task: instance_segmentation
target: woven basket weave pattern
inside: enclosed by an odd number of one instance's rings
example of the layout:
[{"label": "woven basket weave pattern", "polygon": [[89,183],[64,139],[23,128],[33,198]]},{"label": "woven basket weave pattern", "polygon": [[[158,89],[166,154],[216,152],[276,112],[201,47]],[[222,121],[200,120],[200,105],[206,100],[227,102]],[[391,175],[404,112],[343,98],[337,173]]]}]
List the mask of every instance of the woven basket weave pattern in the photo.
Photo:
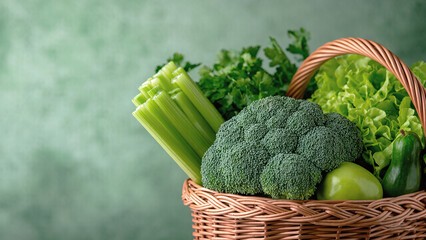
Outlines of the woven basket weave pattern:
[{"label": "woven basket weave pattern", "polygon": [[305,239],[421,239],[426,238],[426,212],[425,208],[426,198],[426,191],[419,192],[394,198],[387,198],[375,201],[302,201],[282,200],[218,193],[195,184],[190,180],[186,180],[183,189],[183,198],[185,205],[189,205],[192,211],[194,234],[195,239]]},{"label": "woven basket weave pattern", "polygon": [[[201,187],[190,180],[186,180],[183,187],[182,198],[185,204],[191,208],[193,220],[194,238],[199,240],[204,239],[222,240],[227,239],[265,239],[269,240],[278,239],[426,239],[426,192],[422,191],[394,198],[386,198],[374,201],[326,201],[310,200],[304,201],[284,200],[220,193]],[[393,73],[401,82],[409,94],[424,126],[426,117],[426,90],[420,83],[408,67],[397,57],[381,45],[367,40],[356,38],[346,38],[330,42],[319,48],[306,59],[293,77],[287,94],[292,97],[302,98],[309,81],[323,63],[336,56],[350,53],[364,55],[380,63]]]}]

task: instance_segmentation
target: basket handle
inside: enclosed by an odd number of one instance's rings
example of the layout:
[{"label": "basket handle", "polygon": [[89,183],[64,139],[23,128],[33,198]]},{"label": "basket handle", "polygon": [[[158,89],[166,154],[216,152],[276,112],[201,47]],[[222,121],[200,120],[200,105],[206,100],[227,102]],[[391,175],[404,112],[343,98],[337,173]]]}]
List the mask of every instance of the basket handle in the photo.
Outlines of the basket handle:
[{"label": "basket handle", "polygon": [[383,46],[372,41],[359,38],[343,38],[329,42],[319,48],[308,57],[304,61],[293,77],[286,95],[292,97],[299,99],[302,98],[310,80],[323,63],[337,56],[347,54],[359,54],[370,58],[376,61],[388,69],[402,84],[407,91],[416,109],[422,124],[425,135],[426,137],[426,90],[408,67],[395,55]]}]

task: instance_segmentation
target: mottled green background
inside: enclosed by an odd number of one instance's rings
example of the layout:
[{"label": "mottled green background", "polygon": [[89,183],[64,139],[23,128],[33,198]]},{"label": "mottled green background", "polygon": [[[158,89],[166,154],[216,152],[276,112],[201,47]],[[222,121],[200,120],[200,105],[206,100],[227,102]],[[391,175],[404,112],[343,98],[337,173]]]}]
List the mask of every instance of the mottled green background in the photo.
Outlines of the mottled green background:
[{"label": "mottled green background", "polygon": [[368,38],[384,44],[409,64],[419,60],[426,60],[426,1],[347,1],[335,0],[313,1],[212,1],[76,0],[72,1],[44,0],[0,0],[0,240],[99,239],[105,240],[144,239],[192,239],[190,210],[181,203],[181,187],[186,176],[130,114],[134,108],[130,100],[137,92],[138,85],[151,75],[155,66],[176,51],[183,52],[190,60],[211,64],[220,48],[236,48],[256,44],[267,44],[269,35],[278,38],[283,45],[287,44],[286,30],[303,26],[311,32],[310,49],[315,49],[325,42],[341,37],[354,36]]}]

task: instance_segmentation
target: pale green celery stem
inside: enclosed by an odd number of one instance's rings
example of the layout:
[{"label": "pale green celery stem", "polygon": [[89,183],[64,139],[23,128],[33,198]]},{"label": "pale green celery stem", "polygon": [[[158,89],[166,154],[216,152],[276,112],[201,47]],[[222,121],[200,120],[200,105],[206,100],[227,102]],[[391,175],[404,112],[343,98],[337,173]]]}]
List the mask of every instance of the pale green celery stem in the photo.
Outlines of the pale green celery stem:
[{"label": "pale green celery stem", "polygon": [[166,74],[169,80],[171,80],[173,78],[172,73],[174,71],[178,68],[177,67],[173,61],[172,61],[168,63],[164,66],[163,66],[161,70]]},{"label": "pale green celery stem", "polygon": [[148,91],[148,93],[150,97],[151,98],[155,96],[160,90],[162,90],[160,86],[156,86],[152,88],[152,89]]},{"label": "pale green celery stem", "polygon": [[175,102],[183,111],[185,114],[198,130],[209,143],[211,145],[212,145],[215,139],[215,133],[208,123],[202,116],[199,112],[184,93],[180,91],[175,94],[170,97],[175,101]]},{"label": "pale green celery stem", "polygon": [[153,79],[150,81],[150,85],[151,89],[158,86],[161,86],[161,82],[159,78],[154,75]]},{"label": "pale green celery stem", "polygon": [[157,81],[159,86],[166,91],[170,91],[173,90],[172,84],[171,83],[171,79],[168,78],[166,73],[163,72],[165,71],[160,70],[158,73],[153,76],[152,85],[154,80]]},{"label": "pale green celery stem", "polygon": [[139,90],[143,95],[146,99],[149,99],[150,97],[148,93],[152,88],[150,85],[151,79],[150,79],[145,82],[138,88]]},{"label": "pale green celery stem", "polygon": [[201,158],[207,150],[211,145],[201,134],[197,129],[191,122],[183,112],[175,103],[166,92],[162,91],[157,94],[153,99],[161,109],[166,116],[169,120],[184,138]]},{"label": "pale green celery stem", "polygon": [[151,110],[147,109],[145,104],[139,106],[133,114],[135,117],[173,159],[194,182],[201,184],[201,175],[200,171],[201,167],[201,159],[186,142],[181,136],[172,134],[168,129],[168,127],[163,125],[163,122],[158,120]]},{"label": "pale green celery stem", "polygon": [[[224,121],[224,120],[220,114],[211,102],[206,98],[198,87],[189,77],[183,70],[182,72],[173,79],[172,83],[177,85],[181,89],[194,105],[215,132],[217,132],[219,128]],[[177,70],[178,72],[180,68]]]},{"label": "pale green celery stem", "polygon": [[147,100],[142,93],[140,93],[132,99],[132,101],[136,107],[137,107],[142,104]]},{"label": "pale green celery stem", "polygon": [[177,130],[174,126],[174,125],[165,114],[155,101],[151,98],[152,99],[149,99],[144,103],[145,109],[155,116],[155,120],[159,122],[173,135],[177,137],[183,141],[186,142],[184,138],[182,136]]},{"label": "pale green celery stem", "polygon": [[172,74],[173,78],[174,78],[181,74],[187,74],[185,70],[181,67],[179,67],[179,68],[172,72]]}]

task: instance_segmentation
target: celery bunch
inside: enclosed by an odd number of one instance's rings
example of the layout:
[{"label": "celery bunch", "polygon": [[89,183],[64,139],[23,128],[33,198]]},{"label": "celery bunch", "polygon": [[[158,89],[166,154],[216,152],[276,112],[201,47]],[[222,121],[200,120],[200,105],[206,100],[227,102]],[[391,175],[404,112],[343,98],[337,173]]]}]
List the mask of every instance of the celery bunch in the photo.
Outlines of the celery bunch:
[{"label": "celery bunch", "polygon": [[187,74],[183,68],[178,68],[173,62],[169,62],[158,71],[154,76],[150,78],[139,87],[140,92],[132,101],[137,108],[133,113],[134,116],[185,172],[196,183],[201,184],[201,178],[200,169],[202,156],[213,143],[215,139],[215,135],[224,120],[216,109]]}]

